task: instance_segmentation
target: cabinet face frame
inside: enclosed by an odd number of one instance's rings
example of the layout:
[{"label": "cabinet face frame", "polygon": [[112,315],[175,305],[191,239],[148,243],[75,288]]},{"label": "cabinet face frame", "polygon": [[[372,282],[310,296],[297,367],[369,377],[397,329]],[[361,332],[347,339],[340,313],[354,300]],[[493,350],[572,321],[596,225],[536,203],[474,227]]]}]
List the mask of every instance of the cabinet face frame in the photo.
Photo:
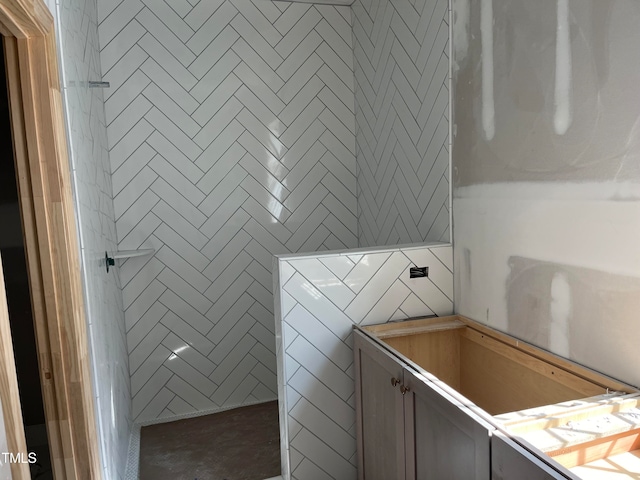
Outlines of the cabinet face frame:
[{"label": "cabinet face frame", "polygon": [[[372,476],[367,476],[365,452],[363,439],[366,426],[363,417],[363,403],[372,400],[363,396],[362,387],[362,381],[363,355],[366,362],[374,364],[379,368],[384,370],[388,379],[382,380],[378,388],[394,392],[393,410],[387,413],[392,416],[395,426],[396,451],[394,480],[405,480],[404,414],[403,399],[400,389],[402,382],[403,366],[395,356],[381,349],[359,332],[354,331],[354,346],[356,389],[355,393],[356,405],[356,415],[358,467],[358,480],[371,480]],[[381,452],[385,452],[384,443],[386,439],[375,438],[380,443],[375,445]],[[396,378],[400,382],[392,387],[391,378]]]},{"label": "cabinet face frame", "polygon": [[[99,455],[89,358],[88,338],[81,278],[79,244],[71,185],[71,178],[64,119],[53,18],[43,0],[0,0],[0,32],[4,37],[5,55],[18,190],[29,278],[41,383],[53,471],[57,480],[100,480],[102,476]],[[28,472],[14,476],[14,480],[31,478]],[[20,445],[7,445],[12,450]],[[18,434],[24,436],[23,428]]]},{"label": "cabinet face frame", "polygon": [[567,470],[560,472],[543,460],[537,455],[529,451],[500,431],[494,431],[491,440],[491,460],[492,480],[506,480],[510,478],[518,478],[521,480],[580,480]]},{"label": "cabinet face frame", "polygon": [[[407,480],[427,480],[420,477],[416,467],[418,459],[416,452],[421,450],[416,432],[416,423],[418,419],[414,416],[418,401],[426,403],[434,413],[451,425],[453,429],[470,439],[472,443],[472,449],[462,452],[463,460],[450,458],[452,464],[455,460],[462,461],[473,458],[472,463],[468,466],[474,471],[474,480],[489,480],[491,472],[490,459],[490,443],[493,426],[474,414],[468,409],[425,378],[406,367],[404,372],[404,386],[410,388],[404,396],[405,414],[405,444],[407,464]],[[454,478],[449,475],[453,472],[447,472],[447,478]],[[443,473],[438,476],[444,478]],[[463,480],[460,476],[455,478]]]},{"label": "cabinet face frame", "polygon": [[[425,377],[413,372],[407,364],[381,346],[373,339],[356,330],[354,336],[356,390],[355,395],[357,410],[356,423],[358,447],[358,480],[368,480],[365,463],[364,433],[365,429],[362,407],[364,401],[362,387],[362,375],[363,361],[376,364],[380,368],[385,369],[389,377],[388,385],[386,379],[380,383],[379,388],[395,389],[396,400],[392,414],[396,424],[396,460],[397,480],[416,480],[416,442],[414,410],[416,397],[424,399],[436,407],[440,414],[473,440],[473,453],[477,480],[490,480],[490,437],[493,427],[478,416],[457,406],[463,406]],[[390,383],[393,377],[401,381],[395,387]],[[403,395],[399,388],[408,388]]]}]

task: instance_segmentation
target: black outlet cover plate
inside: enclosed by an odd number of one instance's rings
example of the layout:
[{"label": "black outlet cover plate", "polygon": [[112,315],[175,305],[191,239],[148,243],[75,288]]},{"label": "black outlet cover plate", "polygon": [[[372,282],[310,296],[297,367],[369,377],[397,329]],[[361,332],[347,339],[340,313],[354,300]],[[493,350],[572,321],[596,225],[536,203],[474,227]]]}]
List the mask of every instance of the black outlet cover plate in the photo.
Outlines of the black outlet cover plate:
[{"label": "black outlet cover plate", "polygon": [[410,267],[410,278],[417,278],[428,277],[429,267]]}]

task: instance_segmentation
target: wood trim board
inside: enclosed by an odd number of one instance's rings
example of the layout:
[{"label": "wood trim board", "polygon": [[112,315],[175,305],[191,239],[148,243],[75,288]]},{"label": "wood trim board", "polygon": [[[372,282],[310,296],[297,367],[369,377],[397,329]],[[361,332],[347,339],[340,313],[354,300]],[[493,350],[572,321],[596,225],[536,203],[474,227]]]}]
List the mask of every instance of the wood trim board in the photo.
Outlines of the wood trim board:
[{"label": "wood trim board", "polygon": [[3,0],[0,4],[0,22],[4,24],[13,35],[18,38],[29,38],[33,37],[44,36],[53,30],[53,18],[46,4],[41,0]]},{"label": "wood trim board", "polygon": [[[10,328],[2,261],[0,256],[0,365],[0,398],[6,435],[7,445],[9,453],[27,455],[27,449],[24,429],[22,425],[22,416],[14,358],[14,353]],[[11,474],[14,480],[30,478],[29,467],[27,463],[10,463]]]},{"label": "wood trim board", "polygon": [[[71,187],[71,178],[65,131],[57,52],[52,17],[42,0],[0,0],[0,31],[5,37],[5,51],[20,201],[34,316],[35,332],[48,432],[55,478],[59,480],[100,480],[101,472],[90,369],[87,328],[81,279],[79,246]],[[30,478],[28,472],[13,479]]]}]

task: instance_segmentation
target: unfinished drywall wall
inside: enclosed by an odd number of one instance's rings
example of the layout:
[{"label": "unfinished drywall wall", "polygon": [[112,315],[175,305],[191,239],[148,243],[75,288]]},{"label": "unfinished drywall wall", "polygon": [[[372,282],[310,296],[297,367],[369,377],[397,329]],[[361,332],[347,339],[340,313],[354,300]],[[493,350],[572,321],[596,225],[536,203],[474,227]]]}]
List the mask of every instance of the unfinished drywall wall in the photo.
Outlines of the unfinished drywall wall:
[{"label": "unfinished drywall wall", "polygon": [[596,1],[547,0],[533,3],[525,0],[454,0],[452,83],[454,95],[452,165],[456,311],[636,385],[640,383],[640,373],[635,366],[640,335],[636,318],[640,308],[640,129],[640,3],[632,0]]}]

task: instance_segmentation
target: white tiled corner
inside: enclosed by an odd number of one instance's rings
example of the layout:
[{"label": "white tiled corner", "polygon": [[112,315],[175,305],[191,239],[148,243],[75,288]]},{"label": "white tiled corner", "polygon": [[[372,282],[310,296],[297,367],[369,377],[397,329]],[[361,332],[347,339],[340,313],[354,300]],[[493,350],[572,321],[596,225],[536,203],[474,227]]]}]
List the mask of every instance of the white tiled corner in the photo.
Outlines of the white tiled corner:
[{"label": "white tiled corner", "polygon": [[[302,480],[315,477],[342,480],[355,479],[355,432],[353,353],[351,343],[353,325],[366,325],[436,314],[445,315],[453,313],[452,299],[442,292],[453,292],[453,272],[446,267],[440,272],[441,258],[447,258],[451,245],[432,244],[390,248],[378,248],[356,254],[352,251],[299,255],[286,255],[278,258],[278,266],[274,280],[276,297],[286,299],[287,308],[278,310],[276,320],[282,333],[278,347],[280,364],[279,392],[280,408],[287,413],[280,421],[285,439],[283,443],[283,471],[289,471],[292,480]],[[410,280],[408,270],[412,263],[410,258],[421,261],[420,266],[427,266],[438,273],[433,277]],[[353,293],[349,302],[335,295],[340,286]],[[282,272],[286,272],[286,283],[280,283]],[[342,270],[342,281],[333,271]],[[432,251],[438,251],[438,258]]]}]

